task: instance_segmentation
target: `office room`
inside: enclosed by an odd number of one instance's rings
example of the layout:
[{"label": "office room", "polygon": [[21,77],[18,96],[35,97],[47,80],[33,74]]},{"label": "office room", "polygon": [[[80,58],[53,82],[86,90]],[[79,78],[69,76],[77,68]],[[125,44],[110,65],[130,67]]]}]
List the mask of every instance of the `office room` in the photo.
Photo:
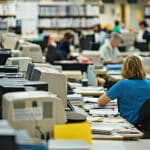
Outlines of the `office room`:
[{"label": "office room", "polygon": [[150,0],[0,0],[0,149],[5,150],[101,150],[135,150],[150,150]]}]

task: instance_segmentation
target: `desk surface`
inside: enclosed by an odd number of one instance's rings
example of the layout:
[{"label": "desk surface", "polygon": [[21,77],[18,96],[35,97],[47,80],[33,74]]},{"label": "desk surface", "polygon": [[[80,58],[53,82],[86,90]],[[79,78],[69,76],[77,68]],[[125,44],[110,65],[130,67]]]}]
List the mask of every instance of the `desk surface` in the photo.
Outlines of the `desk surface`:
[{"label": "desk surface", "polygon": [[128,52],[122,52],[121,51],[120,56],[127,56],[133,54],[145,56],[145,57],[150,56],[150,52],[146,51],[148,52],[144,51],[146,52],[138,51],[130,51]]},{"label": "desk surface", "polygon": [[146,140],[143,139],[136,141],[109,141],[105,140],[107,141],[101,140],[94,140],[93,143],[91,150],[99,150],[97,149],[106,150],[149,150],[150,148],[150,140]]}]

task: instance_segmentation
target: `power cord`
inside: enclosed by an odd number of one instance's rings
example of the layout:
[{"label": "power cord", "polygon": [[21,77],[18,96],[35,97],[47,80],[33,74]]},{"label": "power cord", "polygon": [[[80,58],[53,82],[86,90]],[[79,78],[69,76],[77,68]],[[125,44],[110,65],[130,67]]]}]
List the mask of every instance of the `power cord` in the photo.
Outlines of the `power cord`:
[{"label": "power cord", "polygon": [[38,132],[39,130],[40,136],[40,138],[43,140],[45,140],[45,136],[43,132],[42,132],[40,127],[39,126],[35,126],[35,128]]}]

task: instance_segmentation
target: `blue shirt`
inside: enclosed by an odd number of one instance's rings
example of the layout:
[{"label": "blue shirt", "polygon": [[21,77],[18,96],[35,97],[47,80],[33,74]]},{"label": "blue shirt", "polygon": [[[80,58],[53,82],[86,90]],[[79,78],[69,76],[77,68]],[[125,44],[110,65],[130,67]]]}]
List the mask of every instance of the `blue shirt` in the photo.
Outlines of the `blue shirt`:
[{"label": "blue shirt", "polygon": [[150,98],[150,80],[145,80],[147,79],[141,80],[129,80],[125,79],[119,81],[108,90],[106,94],[112,100],[117,98],[118,102],[118,108],[121,116],[129,121],[130,123],[135,124],[137,123],[139,115],[139,111],[141,107],[148,98]]}]

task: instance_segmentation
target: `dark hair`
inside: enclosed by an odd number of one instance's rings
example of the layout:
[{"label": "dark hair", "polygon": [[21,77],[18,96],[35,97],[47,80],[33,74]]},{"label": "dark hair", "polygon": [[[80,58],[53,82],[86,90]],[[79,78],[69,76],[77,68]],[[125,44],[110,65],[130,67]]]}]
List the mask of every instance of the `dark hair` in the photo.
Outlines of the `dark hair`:
[{"label": "dark hair", "polygon": [[71,39],[72,38],[74,38],[74,35],[72,33],[68,32],[67,31],[64,35],[63,40],[66,40],[67,41]]},{"label": "dark hair", "polygon": [[117,26],[121,23],[117,20],[116,19],[114,24]]},{"label": "dark hair", "polygon": [[44,29],[40,28],[39,27],[38,32],[40,34],[44,32]]},{"label": "dark hair", "polygon": [[148,25],[146,21],[144,20],[140,21],[139,23],[140,27],[142,24],[145,28],[149,26]]},{"label": "dark hair", "polygon": [[97,24],[93,26],[94,33],[95,32],[99,32],[103,29],[101,29],[101,25],[99,24]]}]

